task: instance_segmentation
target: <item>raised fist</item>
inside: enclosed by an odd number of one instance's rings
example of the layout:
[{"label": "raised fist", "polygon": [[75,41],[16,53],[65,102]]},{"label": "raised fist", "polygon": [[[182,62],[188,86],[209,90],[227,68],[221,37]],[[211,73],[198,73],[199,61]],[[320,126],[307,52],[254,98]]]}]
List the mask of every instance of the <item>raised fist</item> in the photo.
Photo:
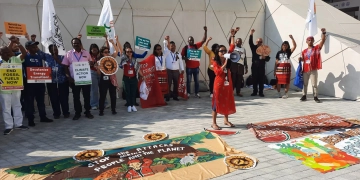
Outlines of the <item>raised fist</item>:
[{"label": "raised fist", "polygon": [[203,28],[206,32],[207,30],[207,26],[204,26]]},{"label": "raised fist", "polygon": [[325,30],[327,29],[323,28],[321,30],[323,33],[327,31]]},{"label": "raised fist", "polygon": [[212,39],[212,37],[210,37],[209,36],[208,41],[211,41]]},{"label": "raised fist", "polygon": [[231,29],[230,33],[232,34],[230,35],[235,35],[235,29]]},{"label": "raised fist", "polygon": [[236,32],[240,30],[240,27],[236,27],[235,31],[236,29]]},{"label": "raised fist", "polygon": [[292,39],[293,39],[293,36],[291,35],[288,36]]},{"label": "raised fist", "polygon": [[165,40],[169,40],[169,36],[165,36]]},{"label": "raised fist", "polygon": [[255,31],[255,29],[253,29],[252,28],[251,33],[254,33]]}]

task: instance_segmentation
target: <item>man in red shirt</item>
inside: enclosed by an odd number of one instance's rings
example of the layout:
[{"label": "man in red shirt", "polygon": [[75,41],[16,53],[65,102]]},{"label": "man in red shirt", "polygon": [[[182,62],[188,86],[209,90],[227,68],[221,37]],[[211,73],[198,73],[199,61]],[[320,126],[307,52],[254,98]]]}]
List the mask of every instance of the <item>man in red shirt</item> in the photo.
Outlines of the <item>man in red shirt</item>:
[{"label": "man in red shirt", "polygon": [[327,29],[323,28],[321,29],[322,33],[321,41],[318,45],[314,46],[314,37],[311,36],[307,38],[306,43],[307,41],[308,47],[308,48],[302,51],[302,55],[303,56],[299,57],[299,61],[303,61],[303,78],[304,82],[303,95],[301,99],[300,100],[302,101],[306,101],[307,89],[308,83],[310,78],[312,85],[313,89],[313,93],[315,102],[320,103],[320,101],[317,96],[318,94],[318,90],[317,86],[318,80],[318,70],[322,69],[322,65],[321,52],[320,52],[323,46],[326,39],[326,30]]},{"label": "man in red shirt", "polygon": [[204,26],[204,35],[202,41],[195,44],[194,43],[194,38],[191,36],[189,36],[188,41],[189,45],[187,45],[183,48],[181,53],[182,57],[185,61],[186,65],[186,76],[187,78],[186,83],[188,95],[190,98],[190,89],[191,79],[192,75],[194,77],[195,87],[195,97],[196,97],[200,98],[199,91],[199,74],[200,68],[199,70],[200,63],[199,61],[193,60],[189,60],[187,56],[187,50],[190,49],[199,49],[205,42],[207,38],[207,28],[208,27]]}]

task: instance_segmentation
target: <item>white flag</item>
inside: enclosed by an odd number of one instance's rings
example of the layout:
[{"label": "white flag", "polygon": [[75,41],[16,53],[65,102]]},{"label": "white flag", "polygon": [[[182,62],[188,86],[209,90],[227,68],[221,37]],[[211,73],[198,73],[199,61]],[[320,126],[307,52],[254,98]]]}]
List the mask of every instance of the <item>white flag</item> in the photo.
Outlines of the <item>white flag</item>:
[{"label": "white flag", "polygon": [[[100,16],[97,26],[104,26],[105,28],[105,30],[108,36],[108,39],[112,39],[115,40],[115,31],[114,26],[113,15],[111,7],[110,0],[105,0],[103,6]],[[113,52],[113,48],[111,43],[109,43],[110,47],[110,51]]]},{"label": "white flag", "polygon": [[59,55],[65,55],[66,52],[61,34],[59,24],[59,20],[57,15],[56,14],[54,6],[52,0],[43,0],[42,22],[41,42],[42,44],[45,48],[45,52],[49,53],[48,47],[51,43],[56,45],[58,49]]},{"label": "white flag", "polygon": [[306,26],[309,32],[309,36],[315,36],[317,34],[318,30],[317,26],[316,9],[315,0],[309,0],[309,8],[306,21]]}]

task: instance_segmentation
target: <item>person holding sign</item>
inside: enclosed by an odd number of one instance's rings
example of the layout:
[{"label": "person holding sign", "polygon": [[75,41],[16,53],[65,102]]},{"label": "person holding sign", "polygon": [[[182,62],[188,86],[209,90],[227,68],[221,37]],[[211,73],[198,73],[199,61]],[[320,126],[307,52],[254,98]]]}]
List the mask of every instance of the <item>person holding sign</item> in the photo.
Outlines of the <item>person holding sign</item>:
[{"label": "person holding sign", "polygon": [[264,97],[264,92],[263,94],[264,86],[265,67],[265,63],[270,61],[270,57],[267,55],[262,55],[257,53],[257,49],[263,47],[263,42],[262,38],[259,38],[256,42],[256,46],[253,42],[253,35],[255,31],[253,28],[250,33],[249,43],[252,53],[252,67],[251,67],[253,82],[253,92],[250,96],[256,96],[259,90],[259,95],[260,97]]},{"label": "person holding sign", "polygon": [[196,60],[189,60],[188,54],[188,50],[196,50],[200,48],[205,42],[207,38],[207,27],[205,26],[203,27],[204,31],[204,35],[203,38],[201,42],[194,43],[194,38],[191,36],[189,36],[188,41],[189,44],[185,46],[182,50],[181,54],[183,59],[184,59],[186,64],[186,68],[187,82],[186,81],[188,95],[190,98],[191,90],[190,86],[191,84],[191,80],[192,76],[194,77],[195,87],[195,97],[200,98],[199,91],[199,76],[200,68],[199,70],[200,62]]},{"label": "person holding sign", "polygon": [[116,110],[116,90],[119,89],[117,78],[115,73],[117,72],[118,66],[115,59],[113,59],[117,56],[118,52],[122,53],[121,49],[121,45],[118,41],[118,36],[115,36],[116,40],[117,40],[117,44],[114,43],[113,39],[108,40],[113,45],[114,49],[114,51],[112,55],[110,54],[110,50],[109,46],[100,48],[100,61],[98,61],[95,65],[97,69],[97,73],[98,73],[100,77],[99,82],[99,92],[100,90],[99,108],[100,112],[99,115],[103,117],[104,113],[105,106],[104,106],[107,93],[109,90],[111,106],[112,114],[117,114]]},{"label": "person holding sign", "polygon": [[322,65],[321,52],[320,52],[326,40],[326,30],[327,29],[323,28],[321,29],[322,33],[321,40],[319,44],[315,46],[314,45],[314,37],[312,36],[308,37],[306,41],[307,45],[308,43],[308,48],[302,51],[301,57],[299,57],[299,61],[303,61],[303,78],[304,82],[303,95],[301,99],[299,100],[303,101],[306,101],[307,90],[309,79],[310,79],[312,84],[313,90],[314,100],[316,103],[320,103],[320,101],[317,96],[318,94],[317,82],[318,80],[318,70],[322,69]]},{"label": "person holding sign", "polygon": [[220,45],[215,51],[215,55],[213,64],[213,68],[216,75],[214,86],[214,94],[212,100],[212,113],[213,121],[211,127],[216,130],[222,130],[217,124],[216,119],[218,113],[224,115],[224,125],[231,127],[235,127],[235,125],[228,121],[228,115],[233,114],[236,112],[234,96],[233,95],[233,88],[230,69],[230,65],[231,60],[225,58],[224,56],[227,52],[231,53],[235,48],[234,41],[234,36],[235,30],[232,30],[231,33],[232,36],[229,51],[227,51],[225,45]]},{"label": "person holding sign", "polygon": [[[168,76],[168,89],[170,90],[172,82],[174,83],[173,87],[172,96],[174,100],[179,101],[178,96],[178,88],[180,72],[181,70],[181,74],[184,74],[184,68],[182,59],[178,52],[175,52],[176,48],[175,42],[171,41],[170,43],[167,41],[170,41],[170,39],[167,35],[167,40],[163,40],[164,46],[164,52],[169,51],[170,49],[169,55],[165,57],[166,63],[165,62],[166,67]],[[169,93],[166,97],[166,101],[169,101],[171,96],[170,91]]]},{"label": "person holding sign", "polygon": [[[4,135],[10,134],[13,130],[13,128],[18,129],[26,130],[29,128],[23,125],[23,115],[21,109],[20,97],[21,93],[20,90],[7,90],[5,91],[0,88],[0,101],[2,108],[2,113],[5,124],[5,128]],[[24,47],[20,43],[18,39],[14,36],[9,38],[11,42],[8,47],[4,46],[0,47],[0,51],[1,57],[0,65],[4,66],[5,64],[12,63],[22,64],[26,55],[26,51]],[[14,56],[12,50],[13,44],[17,44],[21,52],[21,54],[17,56]],[[11,115],[11,108],[13,111],[13,116]],[[3,81],[6,79],[2,80]]]},{"label": "person holding sign", "polygon": [[[46,89],[44,81],[37,82],[37,80],[32,80],[35,82],[31,83],[27,82],[24,87],[25,91],[25,100],[26,108],[25,112],[28,119],[29,126],[35,126],[34,119],[34,99],[36,100],[40,118],[40,122],[52,122],[54,121],[46,117],[45,104],[45,93]],[[49,69],[43,68],[44,66],[43,60],[45,60],[45,53],[39,50],[38,47],[39,42],[35,41],[29,41],[24,45],[28,51],[28,53],[23,64],[25,70],[25,76],[27,80],[32,79],[32,76],[43,77],[49,77],[51,78]],[[28,74],[28,70],[37,69],[33,67],[37,67],[40,71],[36,71],[36,74]]]},{"label": "person holding sign", "polygon": [[69,101],[68,103],[69,95],[69,83],[65,73],[65,68],[62,64],[62,63],[64,56],[60,55],[58,55],[58,49],[56,45],[52,44],[48,47],[50,54],[45,54],[45,58],[47,65],[47,66],[52,68],[52,83],[47,83],[47,88],[51,103],[52,106],[54,119],[59,119],[62,111],[64,118],[69,118],[70,113],[69,112]]},{"label": "person holding sign", "polygon": [[[90,103],[90,98],[91,84],[83,85],[75,85],[74,77],[73,64],[73,63],[82,62],[88,62],[90,65],[91,58],[90,53],[82,48],[82,44],[80,39],[78,38],[73,38],[71,41],[73,49],[67,52],[62,62],[62,63],[65,67],[66,78],[67,77],[68,78],[71,89],[72,87],[73,99],[74,103],[75,115],[72,120],[78,120],[81,116],[82,109],[82,105],[80,99],[80,92],[82,91],[84,102],[85,113],[84,113],[87,118],[92,119],[94,118],[90,111],[91,108]],[[86,77],[90,76],[90,80],[91,79],[91,75],[90,74],[86,74],[86,72],[84,72]]]},{"label": "person holding sign", "polygon": [[[236,89],[236,95],[240,97],[244,96],[240,93],[242,87],[244,84],[244,82],[243,75],[248,73],[248,68],[246,56],[246,51],[244,47],[242,47],[242,40],[241,38],[237,38],[235,42],[236,48],[235,46],[235,51],[237,51],[240,55],[240,60],[237,62],[231,62],[231,68],[233,85],[233,89]],[[235,32],[234,36],[240,29],[238,26],[235,31]],[[229,44],[230,44],[231,38],[230,36],[229,40]],[[245,69],[245,73],[244,71]]]}]

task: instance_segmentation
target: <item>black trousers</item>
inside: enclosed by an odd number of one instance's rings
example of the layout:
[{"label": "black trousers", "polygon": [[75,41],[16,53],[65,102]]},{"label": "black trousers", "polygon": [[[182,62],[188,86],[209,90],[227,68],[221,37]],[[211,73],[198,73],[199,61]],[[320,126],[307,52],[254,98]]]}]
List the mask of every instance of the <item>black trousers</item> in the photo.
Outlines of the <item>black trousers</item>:
[{"label": "black trousers", "polygon": [[[178,82],[180,74],[179,70],[167,70],[168,79],[169,93],[167,96],[169,99],[170,97],[177,98],[178,96],[178,83],[180,82]],[[172,93],[172,97],[170,91],[172,83],[174,83]]]},{"label": "black trousers", "polygon": [[25,102],[25,112],[29,122],[34,122],[34,99],[36,100],[39,113],[40,119],[42,119],[46,118],[45,104],[44,99],[45,101],[45,84],[43,83],[26,83],[24,88],[26,89]]},{"label": "black trousers", "polygon": [[243,76],[244,74],[244,65],[237,63],[233,63],[232,61],[231,65],[231,69],[230,67],[233,85],[233,89],[237,88],[236,89],[236,93],[239,94],[241,90],[242,86],[244,82]]},{"label": "black trousers", "polygon": [[61,109],[64,116],[65,115],[69,115],[69,101],[68,103],[69,97],[69,83],[67,82],[63,83],[58,83],[60,84],[54,83],[49,83],[45,84],[47,85],[48,92],[50,99],[53,111],[53,116],[60,116],[61,114]]},{"label": "black trousers", "polygon": [[213,90],[214,82],[216,76],[214,71],[208,68],[208,70],[207,71],[210,82],[209,85],[210,93],[213,94]]},{"label": "black trousers", "polygon": [[[259,92],[259,94],[263,94],[264,87],[264,83],[265,69],[265,65],[261,64],[254,63],[251,68],[253,81],[253,93],[256,94]],[[259,85],[259,90],[258,88]]]},{"label": "black trousers", "polygon": [[91,106],[90,105],[90,99],[91,85],[81,85],[75,86],[75,84],[74,83],[70,83],[70,87],[72,88],[73,98],[73,100],[75,112],[76,115],[80,115],[82,112],[82,105],[80,99],[80,92],[82,91],[84,102],[85,114],[90,113]]},{"label": "black trousers", "polygon": [[124,87],[126,94],[127,107],[128,106],[134,106],[136,101],[136,96],[138,81],[136,77],[131,77],[123,76],[123,81]]},{"label": "black trousers", "polygon": [[[107,91],[109,91],[111,106],[112,111],[115,111],[116,107],[116,86],[114,86],[111,82],[110,78],[107,80],[100,79],[99,84],[99,92],[100,96],[99,101],[99,109],[100,111],[104,111],[105,107],[104,106],[107,93]],[[101,78],[103,77],[102,75]]]}]

